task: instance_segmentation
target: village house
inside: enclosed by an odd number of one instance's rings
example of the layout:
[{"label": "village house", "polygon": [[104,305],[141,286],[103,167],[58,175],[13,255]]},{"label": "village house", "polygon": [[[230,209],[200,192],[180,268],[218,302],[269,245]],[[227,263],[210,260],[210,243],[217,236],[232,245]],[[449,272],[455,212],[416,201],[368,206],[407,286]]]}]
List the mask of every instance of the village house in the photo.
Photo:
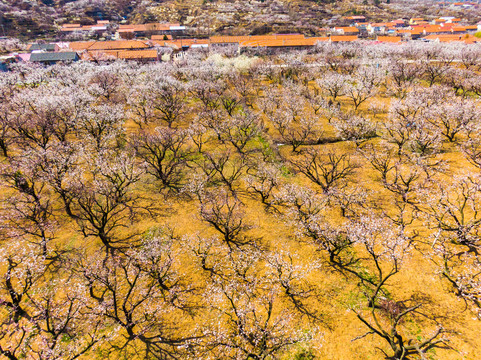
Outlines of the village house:
[{"label": "village house", "polygon": [[115,38],[118,39],[131,39],[137,37],[148,37],[154,35],[183,35],[186,28],[177,23],[173,24],[169,23],[165,24],[161,23],[148,23],[146,24],[140,24],[136,25],[132,24],[128,25],[119,25]]},{"label": "village house", "polygon": [[385,34],[387,33],[389,29],[393,29],[395,27],[395,23],[393,22],[386,22],[384,23],[373,23],[368,25],[367,28],[367,32],[370,34]]},{"label": "village house", "polygon": [[209,38],[209,43],[213,50],[220,48],[229,48],[235,51],[239,51],[240,45],[238,44],[245,42],[267,41],[272,40],[299,40],[305,38],[303,34],[276,34],[272,35],[263,35],[241,36],[213,36]]},{"label": "village house", "polygon": [[366,17],[361,15],[358,15],[354,16],[346,17],[345,19],[353,21],[362,21],[362,22],[366,21]]},{"label": "village house", "polygon": [[159,60],[157,51],[153,42],[149,44],[147,41],[135,40],[114,40],[112,41],[96,41],[72,42],[68,44],[68,48],[79,53],[82,60],[95,61],[120,59],[144,61],[155,61]]},{"label": "village house", "polygon": [[79,55],[75,52],[33,52],[30,57],[29,61],[39,63],[46,65],[53,65],[60,62],[74,62],[80,59]]},{"label": "village house", "polygon": [[426,40],[432,42],[462,42],[467,44],[471,44],[479,42],[481,39],[477,38],[472,35],[468,34],[456,35],[451,34],[447,35],[443,35],[429,35],[423,38]]},{"label": "village house", "polygon": [[445,23],[452,23],[456,24],[460,22],[461,20],[461,19],[453,17],[441,17],[439,18],[445,20]]},{"label": "village house", "polygon": [[98,20],[96,24],[94,25],[69,24],[63,24],[59,30],[62,34],[67,35],[75,33],[84,34],[92,34],[101,35],[109,29],[107,28],[110,22],[106,20],[104,21]]},{"label": "village house", "polygon": [[325,42],[329,41],[329,37],[313,37],[311,38],[302,38],[280,39],[274,39],[256,40],[244,41],[239,44],[239,49],[240,53],[248,51],[257,50],[261,49],[266,52],[271,53],[275,53],[280,51],[303,50],[311,48],[315,46],[319,42]]},{"label": "village house", "polygon": [[430,25],[425,25],[427,26],[421,26],[420,28],[423,34],[423,35],[438,34],[451,34],[452,32],[452,26],[431,25]]},{"label": "village house", "polygon": [[[147,37],[153,35],[183,35],[186,28],[178,23],[148,23],[144,24],[122,24],[118,25],[115,35],[115,39],[132,39],[136,37]],[[108,21],[103,21],[99,20],[95,25],[67,24],[62,25],[59,30],[62,34],[67,35],[77,33],[84,35],[103,35],[109,28],[112,24]]]},{"label": "village house", "polygon": [[115,40],[111,41],[94,41],[74,42],[70,42],[68,45],[69,49],[76,51],[88,51],[111,50],[131,50],[146,49],[151,47],[145,41],[137,40]]},{"label": "village house", "polygon": [[384,43],[401,43],[402,41],[402,37],[400,36],[377,36],[376,39],[377,42]]},{"label": "village house", "polygon": [[367,21],[365,16],[359,15],[355,15],[357,16],[351,16],[342,18],[341,22],[346,25],[353,26],[353,24],[358,23],[366,23]]},{"label": "village house", "polygon": [[152,37],[152,41],[156,47],[167,47],[175,51],[186,51],[190,49],[201,48],[208,48],[210,43],[209,39],[188,39],[162,40],[164,39],[158,40],[154,40]]},{"label": "village house", "polygon": [[400,36],[405,40],[416,40],[420,38],[423,34],[423,30],[419,28],[418,29],[414,29],[410,28],[412,29],[399,29],[395,30],[394,35],[399,36]]},{"label": "village house", "polygon": [[411,18],[409,21],[409,25],[418,25],[425,22],[424,18]]},{"label": "village house", "polygon": [[405,20],[401,19],[399,19],[392,21],[392,22],[396,28],[400,28],[405,26],[406,24]]},{"label": "village house", "polygon": [[82,54],[81,59],[89,61],[96,61],[123,60],[133,60],[146,63],[147,62],[160,61],[160,55],[156,49],[149,49],[147,50],[107,50],[89,51]]},{"label": "village house", "polygon": [[348,36],[356,35],[356,37],[359,33],[359,29],[353,26],[349,26],[351,27],[336,27],[332,28],[332,33],[336,35],[350,35]]}]

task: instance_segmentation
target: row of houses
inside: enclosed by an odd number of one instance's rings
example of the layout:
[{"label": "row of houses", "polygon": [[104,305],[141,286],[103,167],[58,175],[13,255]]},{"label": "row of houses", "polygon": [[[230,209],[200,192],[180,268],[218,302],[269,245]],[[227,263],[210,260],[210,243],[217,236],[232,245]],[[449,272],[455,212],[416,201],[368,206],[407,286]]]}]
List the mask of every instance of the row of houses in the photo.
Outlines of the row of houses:
[{"label": "row of houses", "polygon": [[125,60],[150,61],[157,61],[161,60],[161,53],[151,42],[136,40],[116,40],[112,41],[99,41],[79,42],[48,44],[31,44],[28,49],[31,53],[16,54],[22,61],[33,62],[37,62],[47,64],[53,64],[59,62],[68,62],[81,60],[92,61],[103,61],[120,59]]},{"label": "row of houses", "polygon": [[440,3],[439,5],[455,10],[469,10],[479,8],[480,5],[479,2],[470,2],[467,1],[463,2],[448,2]]},{"label": "row of houses", "polygon": [[[325,37],[342,35],[349,36],[358,36],[364,38],[372,37],[377,35],[386,36],[398,36],[404,39],[417,39],[425,36],[434,35],[454,35],[473,34],[478,31],[481,31],[481,23],[477,25],[461,24],[461,19],[450,16],[441,17],[428,21],[423,18],[397,19],[386,22],[368,22],[364,16],[358,15],[343,18],[342,22],[348,26],[337,26],[326,29],[320,29],[321,34],[325,34]],[[108,38],[113,40],[143,38],[149,37],[153,40],[169,40],[184,36],[186,28],[178,23],[158,23],[136,24],[117,24],[99,20],[95,25],[65,24],[61,26],[60,32],[64,34],[72,34],[77,33],[84,34],[97,33],[97,35],[103,35],[109,28],[111,35],[115,29],[115,35]]]},{"label": "row of houses", "polygon": [[[206,49],[230,51],[234,53],[240,53],[254,51],[273,52],[310,49],[320,43],[332,43],[349,42],[364,40],[356,35],[333,35],[322,37],[306,37],[302,34],[275,34],[273,35],[243,36],[215,36],[205,39],[174,39],[170,36],[166,38],[159,35],[152,36],[150,40],[136,40],[84,41],[61,43],[42,44],[38,43],[32,44],[28,47],[29,52],[21,54],[11,54],[10,60],[37,62],[48,64],[53,64],[57,62],[68,62],[81,60],[90,61],[104,61],[120,59],[125,60],[134,60],[143,62],[172,60],[193,49]],[[434,34],[423,37],[427,41],[451,42],[456,41],[470,43],[474,43],[481,40],[470,34]],[[404,39],[400,36],[389,36],[377,35],[375,39],[369,40],[373,43],[401,43]]]},{"label": "row of houses", "polygon": [[[359,40],[357,36],[334,35],[323,37],[306,37],[302,34],[274,34],[272,35],[242,36],[215,36],[205,39],[180,39],[166,38],[159,36],[152,36],[150,40],[127,40],[70,42],[61,46],[61,52],[69,51],[77,53],[80,59],[89,60],[128,59],[142,61],[153,61],[171,59],[170,55],[195,49],[227,50],[234,53],[241,53],[254,50],[278,51],[289,50],[300,50],[312,48],[319,42],[350,42]],[[401,42],[401,37],[387,36],[378,36],[374,42]],[[35,48],[39,45],[32,45],[30,49]]]},{"label": "row of houses", "polygon": [[[17,59],[18,61],[37,62],[48,64],[60,62],[84,60],[89,61],[104,61],[120,59],[125,60],[134,60],[143,62],[169,60],[176,58],[187,51],[195,49],[206,49],[230,51],[239,53],[260,49],[270,51],[299,50],[313,48],[318,42],[347,42],[359,40],[356,36],[306,37],[302,34],[275,34],[273,35],[245,36],[215,36],[205,39],[175,39],[171,36],[159,35],[153,35],[150,40],[136,40],[81,41],[58,43],[35,43],[28,46],[28,53],[15,54],[11,55],[11,59]],[[377,42],[401,42],[401,37],[388,37],[378,36]]]},{"label": "row of houses", "polygon": [[481,24],[475,25],[461,25],[461,19],[453,17],[442,17],[429,21],[422,18],[400,19],[387,22],[373,23],[367,22],[365,16],[354,16],[346,18],[349,23],[350,20],[349,26],[339,26],[328,29],[324,29],[328,34],[347,35],[354,35],[362,37],[367,37],[377,35],[381,35],[400,36],[407,40],[410,39],[412,40],[432,35],[456,35],[473,34],[481,30]]},{"label": "row of houses", "polygon": [[80,34],[81,35],[95,35],[100,36],[109,31],[114,32],[113,39],[132,39],[138,37],[143,37],[155,35],[171,35],[178,36],[183,34],[186,28],[178,23],[157,23],[135,24],[119,24],[111,23],[107,20],[103,21],[99,19],[96,24],[92,25],[70,24],[63,24],[59,29],[60,33],[64,35]]}]

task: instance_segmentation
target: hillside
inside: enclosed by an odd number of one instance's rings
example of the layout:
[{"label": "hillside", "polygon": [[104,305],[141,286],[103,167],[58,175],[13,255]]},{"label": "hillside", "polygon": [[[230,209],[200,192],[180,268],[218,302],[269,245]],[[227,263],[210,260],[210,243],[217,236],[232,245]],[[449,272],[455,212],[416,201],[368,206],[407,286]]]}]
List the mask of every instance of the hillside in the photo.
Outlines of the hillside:
[{"label": "hillside", "polygon": [[345,360],[477,360],[481,351],[481,105],[480,48],[460,43],[442,46],[420,42],[382,46],[355,43],[319,46],[316,52],[259,57],[197,53],[176,62],[141,64],[132,62],[59,64],[49,67],[21,65],[0,76],[0,360],[140,359],[181,360]]},{"label": "hillside", "polygon": [[[111,20],[115,22],[145,23],[155,21],[166,22],[173,21],[188,25],[195,35],[205,35],[214,33],[225,34],[261,34],[273,32],[302,32],[306,34],[318,34],[319,27],[338,22],[342,15],[362,14],[375,21],[395,17],[408,17],[418,15],[435,15],[439,12],[432,2],[426,2],[392,1],[388,4],[384,2],[376,4],[370,1],[353,0],[333,1],[305,0],[219,1],[196,0],[138,1],[114,0],[77,1],[54,0],[34,1],[26,2],[18,0],[1,0],[0,5],[0,34],[28,39],[39,37],[56,38],[56,25],[71,22],[91,24],[98,20]],[[455,14],[466,17],[467,13]]]}]

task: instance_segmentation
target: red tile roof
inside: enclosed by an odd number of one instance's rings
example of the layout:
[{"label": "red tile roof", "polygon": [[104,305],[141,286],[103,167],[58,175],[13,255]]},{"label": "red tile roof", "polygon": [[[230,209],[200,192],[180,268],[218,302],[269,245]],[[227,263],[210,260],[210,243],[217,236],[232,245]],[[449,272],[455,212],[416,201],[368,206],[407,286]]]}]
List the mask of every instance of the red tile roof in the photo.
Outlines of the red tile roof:
[{"label": "red tile roof", "polygon": [[72,50],[80,51],[88,49],[91,46],[96,42],[94,41],[83,41],[79,42],[70,42],[68,45],[68,47]]},{"label": "red tile roof", "polygon": [[390,27],[395,25],[395,23],[393,22],[387,22],[383,23],[372,23],[371,26],[376,27]]},{"label": "red tile roof", "polygon": [[442,34],[438,35],[429,35],[423,38],[430,40],[436,40],[440,42],[459,42],[472,43],[479,42],[481,39],[476,38],[472,35],[466,34]]},{"label": "red tile roof", "polygon": [[158,46],[162,46],[171,47],[176,49],[180,49],[181,47],[185,46],[189,47],[196,44],[209,44],[209,39],[177,39],[173,40],[152,40],[153,43]]},{"label": "red tile roof", "polygon": [[398,36],[378,36],[376,40],[382,42],[397,43],[402,41],[402,38]]},{"label": "red tile roof", "polygon": [[81,24],[63,24],[62,27],[65,28],[80,28],[81,26]]},{"label": "red tile roof", "polygon": [[427,33],[440,33],[447,32],[451,31],[451,27],[442,26],[438,25],[431,25],[427,26],[424,26],[424,32]]},{"label": "red tile roof", "polygon": [[150,47],[144,42],[139,40],[119,40],[115,41],[98,41],[88,48],[88,50],[107,50],[128,49],[141,49]]},{"label": "red tile roof", "polygon": [[138,60],[145,59],[158,59],[158,54],[156,50],[136,50],[132,51],[128,50],[124,50],[122,51],[118,51],[116,56],[120,59],[140,59]]},{"label": "red tile roof", "polygon": [[158,60],[158,54],[156,50],[102,50],[98,51],[88,51],[82,54],[82,60],[106,60],[113,59],[136,60]]}]

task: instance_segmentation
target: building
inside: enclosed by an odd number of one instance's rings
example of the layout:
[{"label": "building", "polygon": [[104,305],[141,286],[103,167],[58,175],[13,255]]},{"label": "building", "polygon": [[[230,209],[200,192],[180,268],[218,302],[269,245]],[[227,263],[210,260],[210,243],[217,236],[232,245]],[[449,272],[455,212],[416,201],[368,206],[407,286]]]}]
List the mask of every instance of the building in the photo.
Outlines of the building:
[{"label": "building", "polygon": [[149,23],[145,24],[138,24],[120,25],[116,33],[116,39],[131,39],[137,37],[149,37],[153,35],[174,35],[178,36],[183,34],[186,28],[177,23],[174,24],[170,23],[165,24],[161,23]]},{"label": "building", "polygon": [[400,36],[377,36],[376,40],[377,42],[390,43],[399,43],[402,41],[402,37]]},{"label": "building", "polygon": [[60,32],[65,35],[74,34],[72,33],[88,34],[93,33],[91,34],[102,35],[106,31],[109,25],[109,21],[102,21],[98,20],[96,24],[92,25],[70,24],[63,24],[60,28]]},{"label": "building", "polygon": [[91,41],[75,42],[71,42],[68,44],[68,48],[74,51],[80,52],[89,51],[112,50],[134,50],[147,49],[153,46],[148,45],[146,41],[136,40],[118,40],[114,41]]},{"label": "building", "polygon": [[209,48],[210,43],[210,39],[185,39],[165,40],[152,40],[155,46],[162,47],[166,47],[170,48],[175,51],[186,51],[190,49],[199,48]]},{"label": "building", "polygon": [[234,51],[238,51],[240,47],[239,44],[245,42],[253,42],[281,40],[286,40],[305,39],[304,34],[275,34],[271,35],[263,35],[241,36],[213,36],[209,38],[209,44],[212,49],[230,48]]},{"label": "building", "polygon": [[93,61],[111,61],[119,59],[122,60],[132,60],[140,62],[148,62],[159,61],[160,57],[158,51],[155,49],[149,49],[147,50],[106,50],[90,51],[86,52],[81,55],[82,60]]},{"label": "building", "polygon": [[393,21],[395,27],[398,28],[404,27],[406,25],[406,21],[402,19],[398,19]]},{"label": "building", "polygon": [[424,18],[411,18],[409,21],[409,25],[417,25],[422,23],[426,23],[425,22]]},{"label": "building", "polygon": [[441,34],[451,34],[452,32],[452,27],[453,26],[445,24],[447,25],[425,25],[420,27],[424,35]]},{"label": "building", "polygon": [[342,23],[347,25],[351,25],[355,23],[365,23],[366,21],[366,17],[361,15],[358,15],[354,16],[344,17]]},{"label": "building", "polygon": [[80,58],[76,52],[35,52],[31,54],[30,59],[31,62],[41,63],[47,65],[51,65],[55,64],[59,62],[71,62],[78,61]]},{"label": "building", "polygon": [[386,23],[375,23],[369,24],[366,28],[369,34],[384,34],[388,32],[388,30],[395,27],[395,23],[393,22],[388,22]]},{"label": "building", "polygon": [[454,34],[443,34],[441,35],[429,35],[423,38],[424,39],[431,42],[443,42],[441,43],[450,42],[462,42],[467,44],[471,44],[476,43],[481,41],[481,39],[474,37],[473,35],[467,34],[458,35]]}]

